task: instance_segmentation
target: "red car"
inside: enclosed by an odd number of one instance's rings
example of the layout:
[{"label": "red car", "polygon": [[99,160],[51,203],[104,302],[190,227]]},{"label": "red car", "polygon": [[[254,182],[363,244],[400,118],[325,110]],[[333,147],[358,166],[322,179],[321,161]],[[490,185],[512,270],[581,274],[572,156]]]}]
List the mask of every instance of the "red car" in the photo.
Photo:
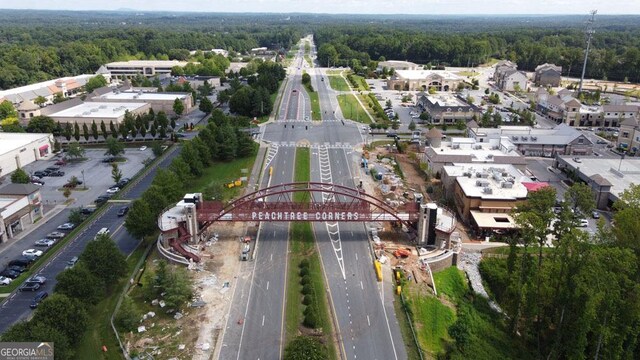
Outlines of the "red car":
[{"label": "red car", "polygon": [[59,160],[54,163],[56,165],[63,166],[67,164],[65,160],[63,159]]}]

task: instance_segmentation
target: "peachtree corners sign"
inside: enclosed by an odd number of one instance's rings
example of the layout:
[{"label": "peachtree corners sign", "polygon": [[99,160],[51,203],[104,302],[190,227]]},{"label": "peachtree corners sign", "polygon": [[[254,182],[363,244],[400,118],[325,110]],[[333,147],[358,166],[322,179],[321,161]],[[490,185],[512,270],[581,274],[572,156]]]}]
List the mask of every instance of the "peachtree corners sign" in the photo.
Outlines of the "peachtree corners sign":
[{"label": "peachtree corners sign", "polygon": [[0,360],[54,360],[54,342],[0,342]]},{"label": "peachtree corners sign", "polygon": [[253,211],[251,214],[251,220],[258,221],[365,221],[368,213],[353,211],[313,211]]}]

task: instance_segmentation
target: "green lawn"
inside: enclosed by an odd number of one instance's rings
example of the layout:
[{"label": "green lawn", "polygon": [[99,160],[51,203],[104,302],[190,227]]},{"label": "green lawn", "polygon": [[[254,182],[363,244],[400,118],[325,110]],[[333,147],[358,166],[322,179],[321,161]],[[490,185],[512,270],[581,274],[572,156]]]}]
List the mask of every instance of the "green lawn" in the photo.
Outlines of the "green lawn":
[{"label": "green lawn", "polygon": [[311,102],[312,118],[312,120],[322,120],[318,93],[314,91],[309,93],[310,98]]},{"label": "green lawn", "polygon": [[457,304],[463,297],[469,289],[463,272],[456,267],[453,266],[440,272],[434,273],[434,279],[437,291],[440,296],[445,295],[452,301]]},{"label": "green lawn", "polygon": [[365,91],[369,90],[369,86],[368,85],[363,77],[358,75],[352,74],[352,77],[357,86],[354,90]]},{"label": "green lawn", "polygon": [[369,102],[373,101],[367,96],[361,95],[362,94],[357,94],[358,99],[364,104],[366,109],[368,113],[372,115],[377,123],[388,121],[381,117],[377,115],[374,109]]},{"label": "green lawn", "polygon": [[448,333],[448,327],[454,323],[455,319],[454,311],[450,308],[443,304],[435,297],[419,293],[417,290],[409,288],[406,293],[409,305],[414,318],[414,324],[417,331],[418,342],[421,348],[436,356],[445,352],[447,342],[451,340]]},{"label": "green lawn", "polygon": [[338,100],[342,113],[346,119],[350,119],[356,121],[367,124],[372,123],[366,111],[358,102],[355,96],[351,94],[344,95],[337,95]]},{"label": "green lawn", "polygon": [[396,300],[392,303],[394,304],[394,308],[402,336],[404,345],[407,352],[407,360],[419,360],[421,359],[418,347],[413,339],[413,334],[411,328],[411,320],[408,316],[402,304],[400,297],[395,294]]},{"label": "green lawn", "polygon": [[327,70],[327,75],[340,75],[343,71],[344,70]]},{"label": "green lawn", "polygon": [[313,62],[310,56],[309,55],[305,55],[304,57],[307,62],[311,68],[312,66],[313,68]]},{"label": "green lawn", "polygon": [[331,75],[329,76],[328,76],[331,88],[338,91],[349,91],[351,90],[349,86],[343,77],[339,75]]},{"label": "green lawn", "polygon": [[[227,162],[222,162],[216,163],[204,169],[202,176],[190,182],[188,191],[203,192],[208,186],[223,185],[244,176],[249,177],[254,163],[256,159],[256,155]],[[224,198],[221,200],[228,200],[238,195],[243,188],[247,185],[244,181],[242,186],[229,189],[225,187],[223,191]],[[241,169],[247,169],[248,173],[242,173]]]}]

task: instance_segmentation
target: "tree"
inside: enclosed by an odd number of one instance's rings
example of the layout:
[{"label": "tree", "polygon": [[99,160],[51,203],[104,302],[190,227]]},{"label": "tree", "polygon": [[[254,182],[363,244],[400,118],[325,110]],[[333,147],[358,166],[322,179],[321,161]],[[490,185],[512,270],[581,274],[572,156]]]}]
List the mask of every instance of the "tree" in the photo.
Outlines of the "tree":
[{"label": "tree", "polygon": [[76,299],[84,303],[95,304],[101,300],[105,293],[105,287],[103,281],[90,272],[83,262],[60,273],[56,278],[55,293],[66,295],[67,297]]},{"label": "tree", "polygon": [[190,142],[185,142],[180,155],[185,162],[189,165],[190,173],[196,176],[200,176],[203,170],[204,165],[200,159],[200,157],[194,145]]},{"label": "tree", "polygon": [[150,209],[154,217],[158,216],[162,210],[164,208],[172,202],[167,197],[163,192],[163,190],[160,186],[156,185],[151,185],[143,194],[141,198],[143,200],[148,204],[154,204]]},{"label": "tree", "polygon": [[80,208],[76,208],[71,210],[69,214],[68,221],[73,224],[78,225],[84,221],[84,216],[81,212]]},{"label": "tree", "polygon": [[77,158],[75,159],[84,157],[85,153],[85,149],[78,143],[77,142],[75,143],[70,143],[67,150],[67,156],[70,157]]},{"label": "tree", "polygon": [[172,108],[175,114],[179,116],[181,116],[185,110],[184,105],[180,99],[178,98],[177,97],[174,101],[173,107]]},{"label": "tree", "polygon": [[37,96],[33,101],[35,104],[41,107],[47,102],[46,98],[42,96]]},{"label": "tree", "polygon": [[84,306],[80,301],[68,297],[62,294],[58,294],[54,293],[39,305],[34,315],[33,322],[45,324],[56,329],[60,329],[68,338],[71,345],[78,344],[87,327],[89,318]]},{"label": "tree", "polygon": [[201,111],[207,114],[210,114],[213,109],[213,105],[211,101],[210,101],[208,97],[204,96],[200,101],[199,108]]},{"label": "tree", "polygon": [[105,153],[105,155],[110,155],[116,157],[125,152],[124,148],[124,144],[120,142],[115,138],[113,137],[109,137],[106,141],[106,145],[107,149]]},{"label": "tree", "polygon": [[102,121],[101,119],[100,127],[100,131],[104,139],[106,139],[108,136],[108,134],[106,126],[103,119]]},{"label": "tree", "polygon": [[286,346],[284,354],[284,360],[323,360],[329,358],[329,354],[327,348],[321,342],[314,338],[309,336],[297,336]]},{"label": "tree", "polygon": [[12,173],[11,177],[11,181],[12,183],[21,184],[28,184],[30,181],[30,177],[28,173],[21,168],[18,168]]},{"label": "tree", "polygon": [[138,199],[133,202],[125,220],[125,227],[127,230],[134,238],[141,239],[146,236],[153,234],[157,229],[157,220],[151,210],[151,208],[146,201]]},{"label": "tree", "polygon": [[91,128],[91,133],[94,140],[97,140],[99,136],[98,132],[98,128],[97,125],[94,120],[92,123]]},{"label": "tree", "polygon": [[69,199],[72,193],[70,188],[66,187],[68,188],[64,188],[63,195],[67,200]]},{"label": "tree", "polygon": [[85,85],[85,88],[87,93],[91,93],[95,89],[103,87],[107,85],[107,81],[105,77],[103,75],[99,74],[89,79]]},{"label": "tree", "polygon": [[157,123],[155,122],[154,122],[156,127],[164,127],[166,128],[169,124],[169,120],[165,112],[164,111],[160,111],[156,116]]},{"label": "tree", "polygon": [[14,324],[3,333],[1,339],[5,342],[42,342],[45,338],[47,342],[54,342],[54,359],[67,359],[74,358],[74,352],[70,345],[67,335],[53,326],[39,322],[31,321],[22,321]]},{"label": "tree", "polygon": [[17,112],[14,107],[12,103],[8,100],[5,100],[0,103],[0,120],[2,120],[9,117],[17,117]]},{"label": "tree", "polygon": [[70,123],[66,123],[64,130],[64,135],[67,141],[70,141],[72,134],[72,126]]},{"label": "tree", "polygon": [[151,148],[153,153],[156,157],[160,156],[164,152],[162,144],[158,141],[154,141],[153,143],[152,141]]},{"label": "tree", "polygon": [[125,257],[108,235],[99,235],[97,239],[88,243],[80,258],[87,267],[90,272],[103,281],[106,287],[109,288],[118,281],[118,279],[125,275],[127,270],[127,266]]},{"label": "tree", "polygon": [[80,140],[80,130],[79,126],[77,122],[75,122],[73,126],[73,136],[77,142],[78,141]]},{"label": "tree", "polygon": [[114,181],[114,183],[119,183],[122,178],[122,172],[119,168],[118,164],[116,163],[112,163],[111,166],[112,166],[112,170],[111,172],[112,178]]},{"label": "tree", "polygon": [[309,74],[305,72],[305,73],[302,74],[302,79],[301,81],[303,85],[310,85],[311,83],[311,78]]},{"label": "tree", "polygon": [[181,179],[174,171],[163,169],[159,169],[156,174],[153,180],[152,185],[156,185],[161,189],[161,193],[170,201],[176,201],[182,198],[184,194],[184,184]]},{"label": "tree", "polygon": [[84,137],[87,142],[90,136],[88,127],[86,123],[84,123],[82,128],[83,130],[83,137]]},{"label": "tree", "polygon": [[416,124],[414,120],[412,120],[408,126],[408,128],[410,131],[414,131],[416,128]]},{"label": "tree", "polygon": [[[117,128],[113,121],[110,121],[110,133],[112,137],[117,138],[118,134]],[[105,137],[105,141],[107,139],[106,135]]]},{"label": "tree", "polygon": [[579,210],[584,214],[590,214],[595,207],[595,201],[591,190],[589,186],[583,183],[577,182],[579,183],[575,183],[566,191],[564,196],[569,205],[574,211]]},{"label": "tree", "polygon": [[232,127],[230,124],[226,123],[219,127],[217,132],[215,133],[216,143],[218,144],[218,148],[217,159],[223,161],[228,161],[232,160],[236,157],[238,145],[236,137]]},{"label": "tree", "polygon": [[47,116],[35,116],[29,120],[26,130],[30,133],[52,133],[56,127],[56,125],[53,119]]},{"label": "tree", "polygon": [[132,331],[137,328],[139,322],[138,320],[140,316],[136,310],[135,306],[133,302],[129,296],[125,296],[117,313],[114,320],[115,324],[119,331],[126,332]]}]

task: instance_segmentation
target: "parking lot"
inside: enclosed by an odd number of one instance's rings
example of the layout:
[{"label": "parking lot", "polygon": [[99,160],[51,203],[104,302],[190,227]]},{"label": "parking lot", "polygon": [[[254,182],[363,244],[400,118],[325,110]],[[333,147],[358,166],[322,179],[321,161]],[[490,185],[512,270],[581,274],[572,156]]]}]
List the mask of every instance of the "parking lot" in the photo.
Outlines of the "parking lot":
[{"label": "parking lot", "polygon": [[[45,207],[45,212],[58,204],[64,203],[66,199],[63,194],[63,186],[74,176],[84,183],[73,190],[70,199],[74,199],[74,206],[79,206],[91,204],[95,198],[104,193],[108,188],[114,184],[111,173],[112,168],[110,164],[101,162],[105,158],[103,149],[87,149],[85,156],[87,160],[79,162],[70,162],[62,166],[54,165],[63,155],[57,156],[45,161],[37,161],[24,167],[25,171],[32,174],[36,171],[41,171],[51,166],[59,167],[65,174],[60,177],[53,177],[47,176],[42,179],[45,183],[41,188],[41,194]],[[141,151],[137,148],[127,148],[124,155],[127,161],[117,163],[123,177],[132,177],[144,167],[143,160],[154,157],[151,148]],[[83,190],[85,185],[88,190]]]}]

